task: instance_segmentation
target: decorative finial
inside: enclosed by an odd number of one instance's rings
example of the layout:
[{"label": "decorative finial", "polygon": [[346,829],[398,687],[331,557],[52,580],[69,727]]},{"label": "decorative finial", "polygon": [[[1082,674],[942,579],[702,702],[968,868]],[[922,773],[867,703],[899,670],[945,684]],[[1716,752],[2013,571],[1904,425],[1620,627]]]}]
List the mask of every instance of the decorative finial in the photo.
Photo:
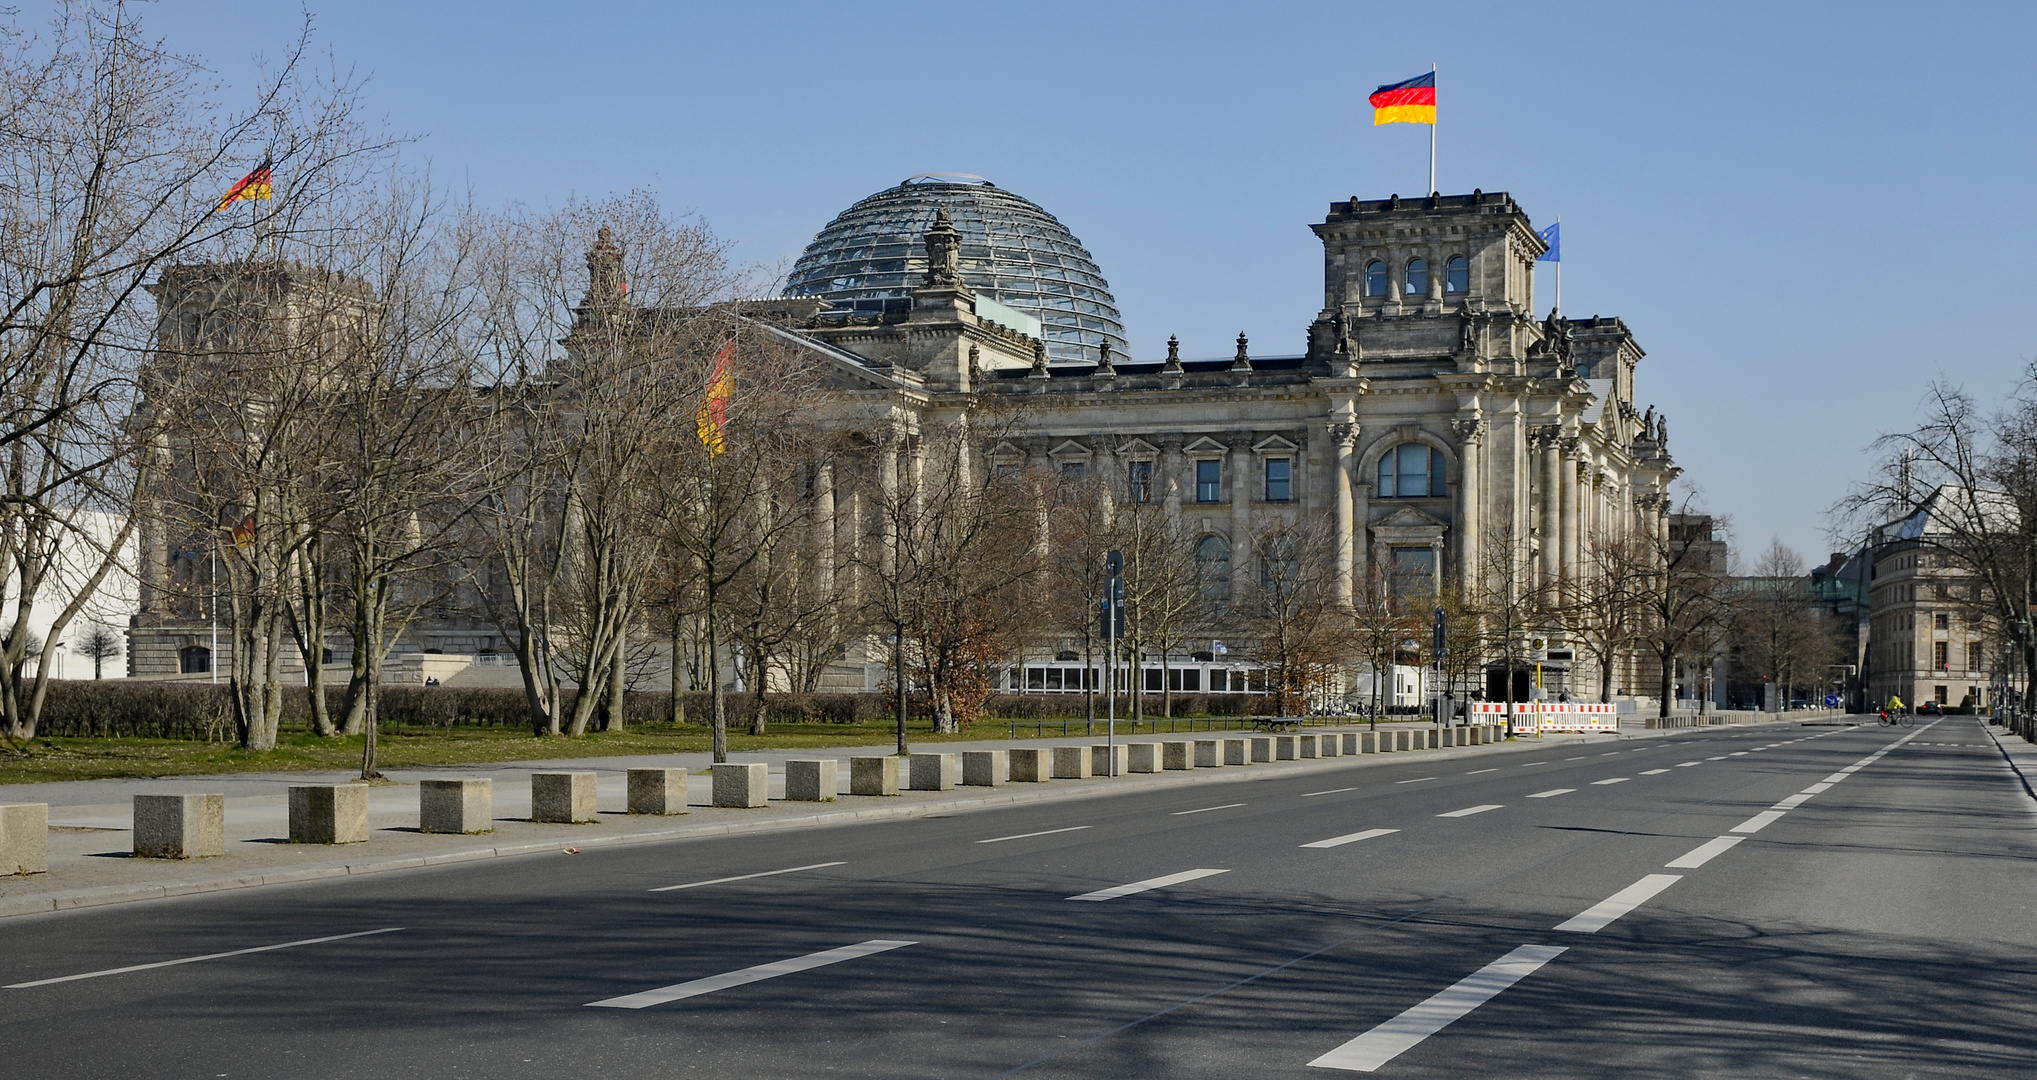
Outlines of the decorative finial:
[{"label": "decorative finial", "polygon": [[1170,335],[1168,343],[1166,362],[1162,370],[1171,373],[1177,373],[1183,370],[1179,356],[1179,345],[1177,336]]},{"label": "decorative finial", "polygon": [[1248,351],[1248,339],[1245,333],[1241,331],[1237,338],[1237,351],[1230,370],[1248,372],[1253,370]]}]

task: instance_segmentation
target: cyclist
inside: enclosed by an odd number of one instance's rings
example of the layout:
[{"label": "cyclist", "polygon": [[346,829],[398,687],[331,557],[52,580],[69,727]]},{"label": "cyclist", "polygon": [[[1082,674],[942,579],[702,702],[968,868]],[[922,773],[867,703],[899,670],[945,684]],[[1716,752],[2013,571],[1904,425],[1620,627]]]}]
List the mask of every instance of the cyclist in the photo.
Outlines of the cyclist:
[{"label": "cyclist", "polygon": [[1883,724],[1892,724],[1897,722],[1905,706],[1899,696],[1892,694],[1886,707],[1882,710],[1880,719]]}]

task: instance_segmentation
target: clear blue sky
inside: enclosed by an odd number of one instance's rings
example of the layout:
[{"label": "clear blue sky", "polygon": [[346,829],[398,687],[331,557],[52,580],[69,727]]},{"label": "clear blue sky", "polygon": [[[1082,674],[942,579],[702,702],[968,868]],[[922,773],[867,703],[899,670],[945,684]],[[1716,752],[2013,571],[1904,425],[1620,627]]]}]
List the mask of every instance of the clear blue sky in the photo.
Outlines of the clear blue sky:
[{"label": "clear blue sky", "polygon": [[[1942,372],[1986,396],[2001,395],[2035,354],[2028,300],[2037,260],[2032,103],[2037,100],[2037,6],[2027,4],[1301,3],[697,4],[350,2],[315,6],[322,43],[372,78],[369,103],[396,129],[414,133],[441,180],[470,185],[482,200],[543,203],[641,186],[705,217],[749,263],[787,265],[816,230],[855,199],[920,171],[980,173],[1054,211],[1092,250],[1114,289],[1137,357],[1156,357],[1171,332],[1192,356],[1224,355],[1241,329],[1263,354],[1298,352],[1321,297],[1320,248],[1308,229],[1333,199],[1419,193],[1426,185],[1427,128],[1370,126],[1368,91],[1438,65],[1442,190],[1510,190],[1538,223],[1564,219],[1565,312],[1624,316],[1647,351],[1638,398],[1668,412],[1674,454],[1751,556],[1776,535],[1816,563],[1828,548],[1820,511],[1866,470],[1865,444],[1912,421],[1926,383]],[[144,16],[179,49],[205,54],[230,81],[290,37],[299,14],[290,4],[177,0]]]}]

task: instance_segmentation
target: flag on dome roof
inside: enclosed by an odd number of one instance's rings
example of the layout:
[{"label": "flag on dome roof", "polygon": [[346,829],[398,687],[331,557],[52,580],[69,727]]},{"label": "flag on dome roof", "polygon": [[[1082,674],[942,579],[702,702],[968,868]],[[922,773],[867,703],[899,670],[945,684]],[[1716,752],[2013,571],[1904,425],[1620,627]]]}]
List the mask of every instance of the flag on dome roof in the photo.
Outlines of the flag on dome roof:
[{"label": "flag on dome roof", "polygon": [[1539,257],[1536,261],[1560,262],[1560,221],[1551,224],[1547,229],[1543,230],[1538,234],[1547,246],[1546,252]]},{"label": "flag on dome roof", "polygon": [[723,344],[717,355],[714,369],[702,401],[696,412],[696,427],[698,436],[711,457],[724,452],[728,405],[733,389],[733,368],[734,342],[732,338]]},{"label": "flag on dome roof", "polygon": [[265,158],[263,163],[236,183],[215,208],[215,212],[223,210],[235,202],[243,200],[269,200],[273,198],[272,179],[272,159]]},{"label": "flag on dome roof", "polygon": [[1436,87],[1434,71],[1401,82],[1380,86],[1368,99],[1375,110],[1374,125],[1394,123],[1436,123]]}]

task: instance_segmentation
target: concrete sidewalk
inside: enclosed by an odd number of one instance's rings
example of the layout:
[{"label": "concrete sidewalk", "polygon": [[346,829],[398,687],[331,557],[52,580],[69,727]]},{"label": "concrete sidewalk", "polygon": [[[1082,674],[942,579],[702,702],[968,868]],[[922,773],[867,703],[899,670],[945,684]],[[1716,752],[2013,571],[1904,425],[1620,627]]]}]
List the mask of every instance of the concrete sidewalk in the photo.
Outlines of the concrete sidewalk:
[{"label": "concrete sidewalk", "polygon": [[[834,803],[783,802],[785,760],[833,758],[841,763],[842,788],[847,789],[849,757],[887,755],[892,746],[777,751],[737,755],[735,761],[767,763],[772,803],[761,810],[712,808],[708,754],[613,757],[391,770],[391,783],[370,789],[370,841],[348,846],[289,844],[287,790],[291,785],[346,782],[352,777],[339,773],[277,773],[17,785],[0,788],[0,802],[47,802],[50,806],[49,873],[0,878],[0,917],[541,852],[837,824],[1146,790],[1165,785],[1245,782],[1272,775],[1523,751],[1551,745],[1691,734],[1685,730],[1549,736],[1479,746],[1376,754],[985,788],[904,792],[895,797],[841,795]],[[227,848],[223,857],[182,861],[131,858],[132,796],[139,793],[225,793]],[[491,778],[494,782],[494,833],[467,837],[418,832],[418,780],[446,776]],[[597,773],[599,821],[578,826],[529,822],[529,775],[541,771],[585,771]],[[626,814],[625,770],[632,767],[689,768],[689,812],[681,817]],[[1031,746],[1096,746],[1102,739],[999,740],[928,745],[929,751],[946,753]],[[1310,729],[1309,735],[1364,729]],[[1199,732],[1200,738],[1250,736]]]}]

